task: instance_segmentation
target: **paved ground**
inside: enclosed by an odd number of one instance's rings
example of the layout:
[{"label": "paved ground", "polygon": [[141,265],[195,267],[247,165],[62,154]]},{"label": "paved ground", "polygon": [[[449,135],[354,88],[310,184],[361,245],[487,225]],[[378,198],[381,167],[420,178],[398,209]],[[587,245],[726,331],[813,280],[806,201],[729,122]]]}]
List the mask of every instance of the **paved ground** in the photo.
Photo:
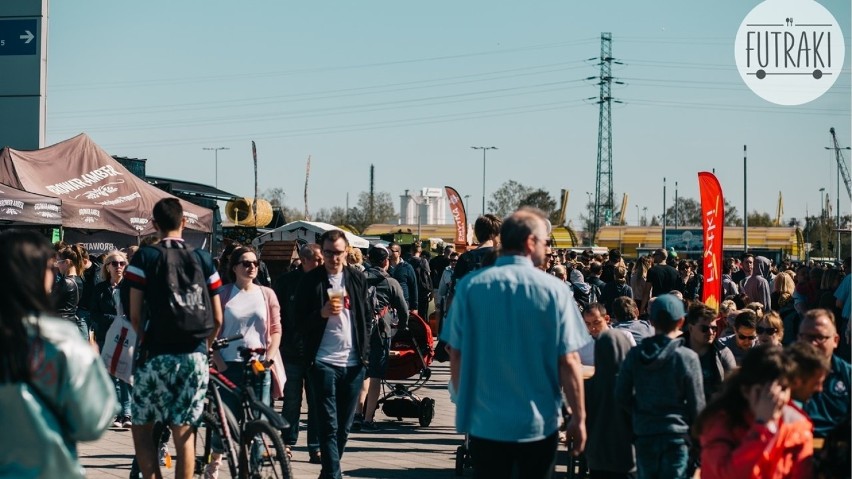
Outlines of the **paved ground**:
[{"label": "paved ground", "polygon": [[[450,401],[446,386],[449,378],[448,364],[434,363],[432,377],[425,387],[418,392],[420,396],[430,397],[436,400],[436,415],[429,427],[420,427],[414,419],[398,422],[378,412],[377,417],[381,429],[376,432],[352,432],[342,463],[344,476],[354,478],[437,479],[454,477],[455,450],[464,438],[454,430],[454,406]],[[87,471],[87,477],[95,479],[128,477],[133,454],[132,439],[129,431],[110,430],[97,442],[81,444],[79,450],[82,463]],[[319,474],[320,466],[308,463],[305,445],[306,437],[303,430],[294,453],[292,468],[296,478],[315,479]],[[565,464],[565,454],[563,446],[560,452],[560,464]],[[173,477],[173,469],[166,469],[166,477]],[[565,466],[558,466],[558,470],[564,474]],[[224,473],[219,476],[225,478],[229,475]],[[471,472],[467,471],[466,476],[471,477]],[[280,402],[275,406],[280,409]]]}]

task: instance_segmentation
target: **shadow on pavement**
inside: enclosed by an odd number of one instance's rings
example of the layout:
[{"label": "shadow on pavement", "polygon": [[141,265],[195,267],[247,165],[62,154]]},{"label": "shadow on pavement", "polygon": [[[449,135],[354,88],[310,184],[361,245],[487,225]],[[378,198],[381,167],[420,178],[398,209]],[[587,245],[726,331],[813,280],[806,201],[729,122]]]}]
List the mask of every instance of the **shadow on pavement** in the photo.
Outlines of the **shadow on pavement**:
[{"label": "shadow on pavement", "polygon": [[431,479],[452,478],[456,477],[453,470],[449,467],[445,469],[419,468],[405,469],[394,469],[390,470],[386,469],[363,468],[346,471],[346,477],[354,477],[380,479],[422,479],[427,478]]}]

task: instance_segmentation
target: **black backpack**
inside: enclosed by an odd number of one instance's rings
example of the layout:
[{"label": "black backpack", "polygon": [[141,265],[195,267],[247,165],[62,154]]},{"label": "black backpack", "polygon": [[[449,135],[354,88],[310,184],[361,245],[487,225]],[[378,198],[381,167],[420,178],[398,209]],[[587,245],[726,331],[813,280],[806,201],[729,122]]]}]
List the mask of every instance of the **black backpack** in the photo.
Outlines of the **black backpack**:
[{"label": "black backpack", "polygon": [[386,282],[387,278],[379,273],[374,272],[372,268],[366,271],[367,282],[368,288],[367,287],[368,303],[372,312],[370,332],[391,312],[390,305],[378,295],[377,287]]},{"label": "black backpack", "polygon": [[185,340],[204,340],[211,334],[215,326],[211,304],[204,273],[197,255],[193,248],[187,246],[167,248],[160,245],[154,245],[160,253],[160,257],[150,295],[145,298],[150,302],[151,321],[157,323],[156,330],[169,343]]},{"label": "black backpack", "polygon": [[412,257],[409,262],[412,266],[414,270],[418,285],[419,291],[425,291],[430,293],[434,290],[431,276],[426,265],[428,264],[425,259],[418,257]]}]

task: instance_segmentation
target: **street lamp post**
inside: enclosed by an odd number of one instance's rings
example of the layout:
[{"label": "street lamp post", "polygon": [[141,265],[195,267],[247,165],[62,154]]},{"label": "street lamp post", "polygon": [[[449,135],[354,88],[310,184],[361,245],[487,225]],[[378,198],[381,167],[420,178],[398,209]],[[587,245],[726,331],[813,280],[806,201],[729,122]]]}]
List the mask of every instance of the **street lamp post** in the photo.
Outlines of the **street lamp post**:
[{"label": "street lamp post", "polygon": [[488,147],[482,146],[471,146],[472,149],[478,150],[482,150],[483,156],[483,164],[482,187],[482,215],[486,214],[485,213],[485,193],[486,155],[487,150],[495,150],[499,148],[492,146]]},{"label": "street lamp post", "polygon": [[203,150],[210,151],[214,151],[215,167],[215,186],[218,190],[218,151],[223,150],[228,150],[231,148],[225,147],[204,147]]},{"label": "street lamp post", "polygon": [[[837,152],[835,151],[835,157],[838,160],[837,167],[836,208],[836,221],[835,228],[837,232],[836,245],[836,257],[837,261],[841,261],[841,249],[840,245],[841,241],[840,224],[841,217],[840,198],[840,188],[841,166],[839,162],[840,158]],[[837,150],[836,147],[825,147],[826,150]],[[839,148],[841,149],[848,150],[852,150],[852,147]]]},{"label": "street lamp post", "polygon": [[465,207],[466,215],[470,214],[469,205],[469,199],[470,195],[469,194],[465,194],[467,195],[464,195],[465,201]]},{"label": "street lamp post", "polygon": [[641,218],[639,212],[639,206],[637,203],[635,206],[637,213],[637,226],[641,226]]},{"label": "street lamp post", "polygon": [[820,236],[819,234],[820,242],[820,255],[824,257],[823,249],[825,248],[824,241],[825,215],[826,217],[824,196],[825,188],[823,187],[819,189],[821,195],[821,199],[820,203],[821,207],[820,226]]}]

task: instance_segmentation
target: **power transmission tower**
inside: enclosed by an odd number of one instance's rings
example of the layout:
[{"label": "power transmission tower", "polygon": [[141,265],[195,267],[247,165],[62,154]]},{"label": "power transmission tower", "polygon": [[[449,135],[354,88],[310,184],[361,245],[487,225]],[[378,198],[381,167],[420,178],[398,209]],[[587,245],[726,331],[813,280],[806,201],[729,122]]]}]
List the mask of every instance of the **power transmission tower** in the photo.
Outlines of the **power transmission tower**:
[{"label": "power transmission tower", "polygon": [[[600,92],[597,101],[599,105],[599,118],[595,202],[594,208],[593,229],[590,233],[591,243],[595,244],[597,232],[603,224],[611,224],[614,213],[614,197],[613,188],[611,110],[611,103],[622,103],[612,98],[611,91],[611,86],[614,81],[611,72],[612,63],[622,64],[612,58],[612,36],[610,32],[601,32],[600,70],[599,81]],[[616,85],[624,82],[615,81]]]}]

